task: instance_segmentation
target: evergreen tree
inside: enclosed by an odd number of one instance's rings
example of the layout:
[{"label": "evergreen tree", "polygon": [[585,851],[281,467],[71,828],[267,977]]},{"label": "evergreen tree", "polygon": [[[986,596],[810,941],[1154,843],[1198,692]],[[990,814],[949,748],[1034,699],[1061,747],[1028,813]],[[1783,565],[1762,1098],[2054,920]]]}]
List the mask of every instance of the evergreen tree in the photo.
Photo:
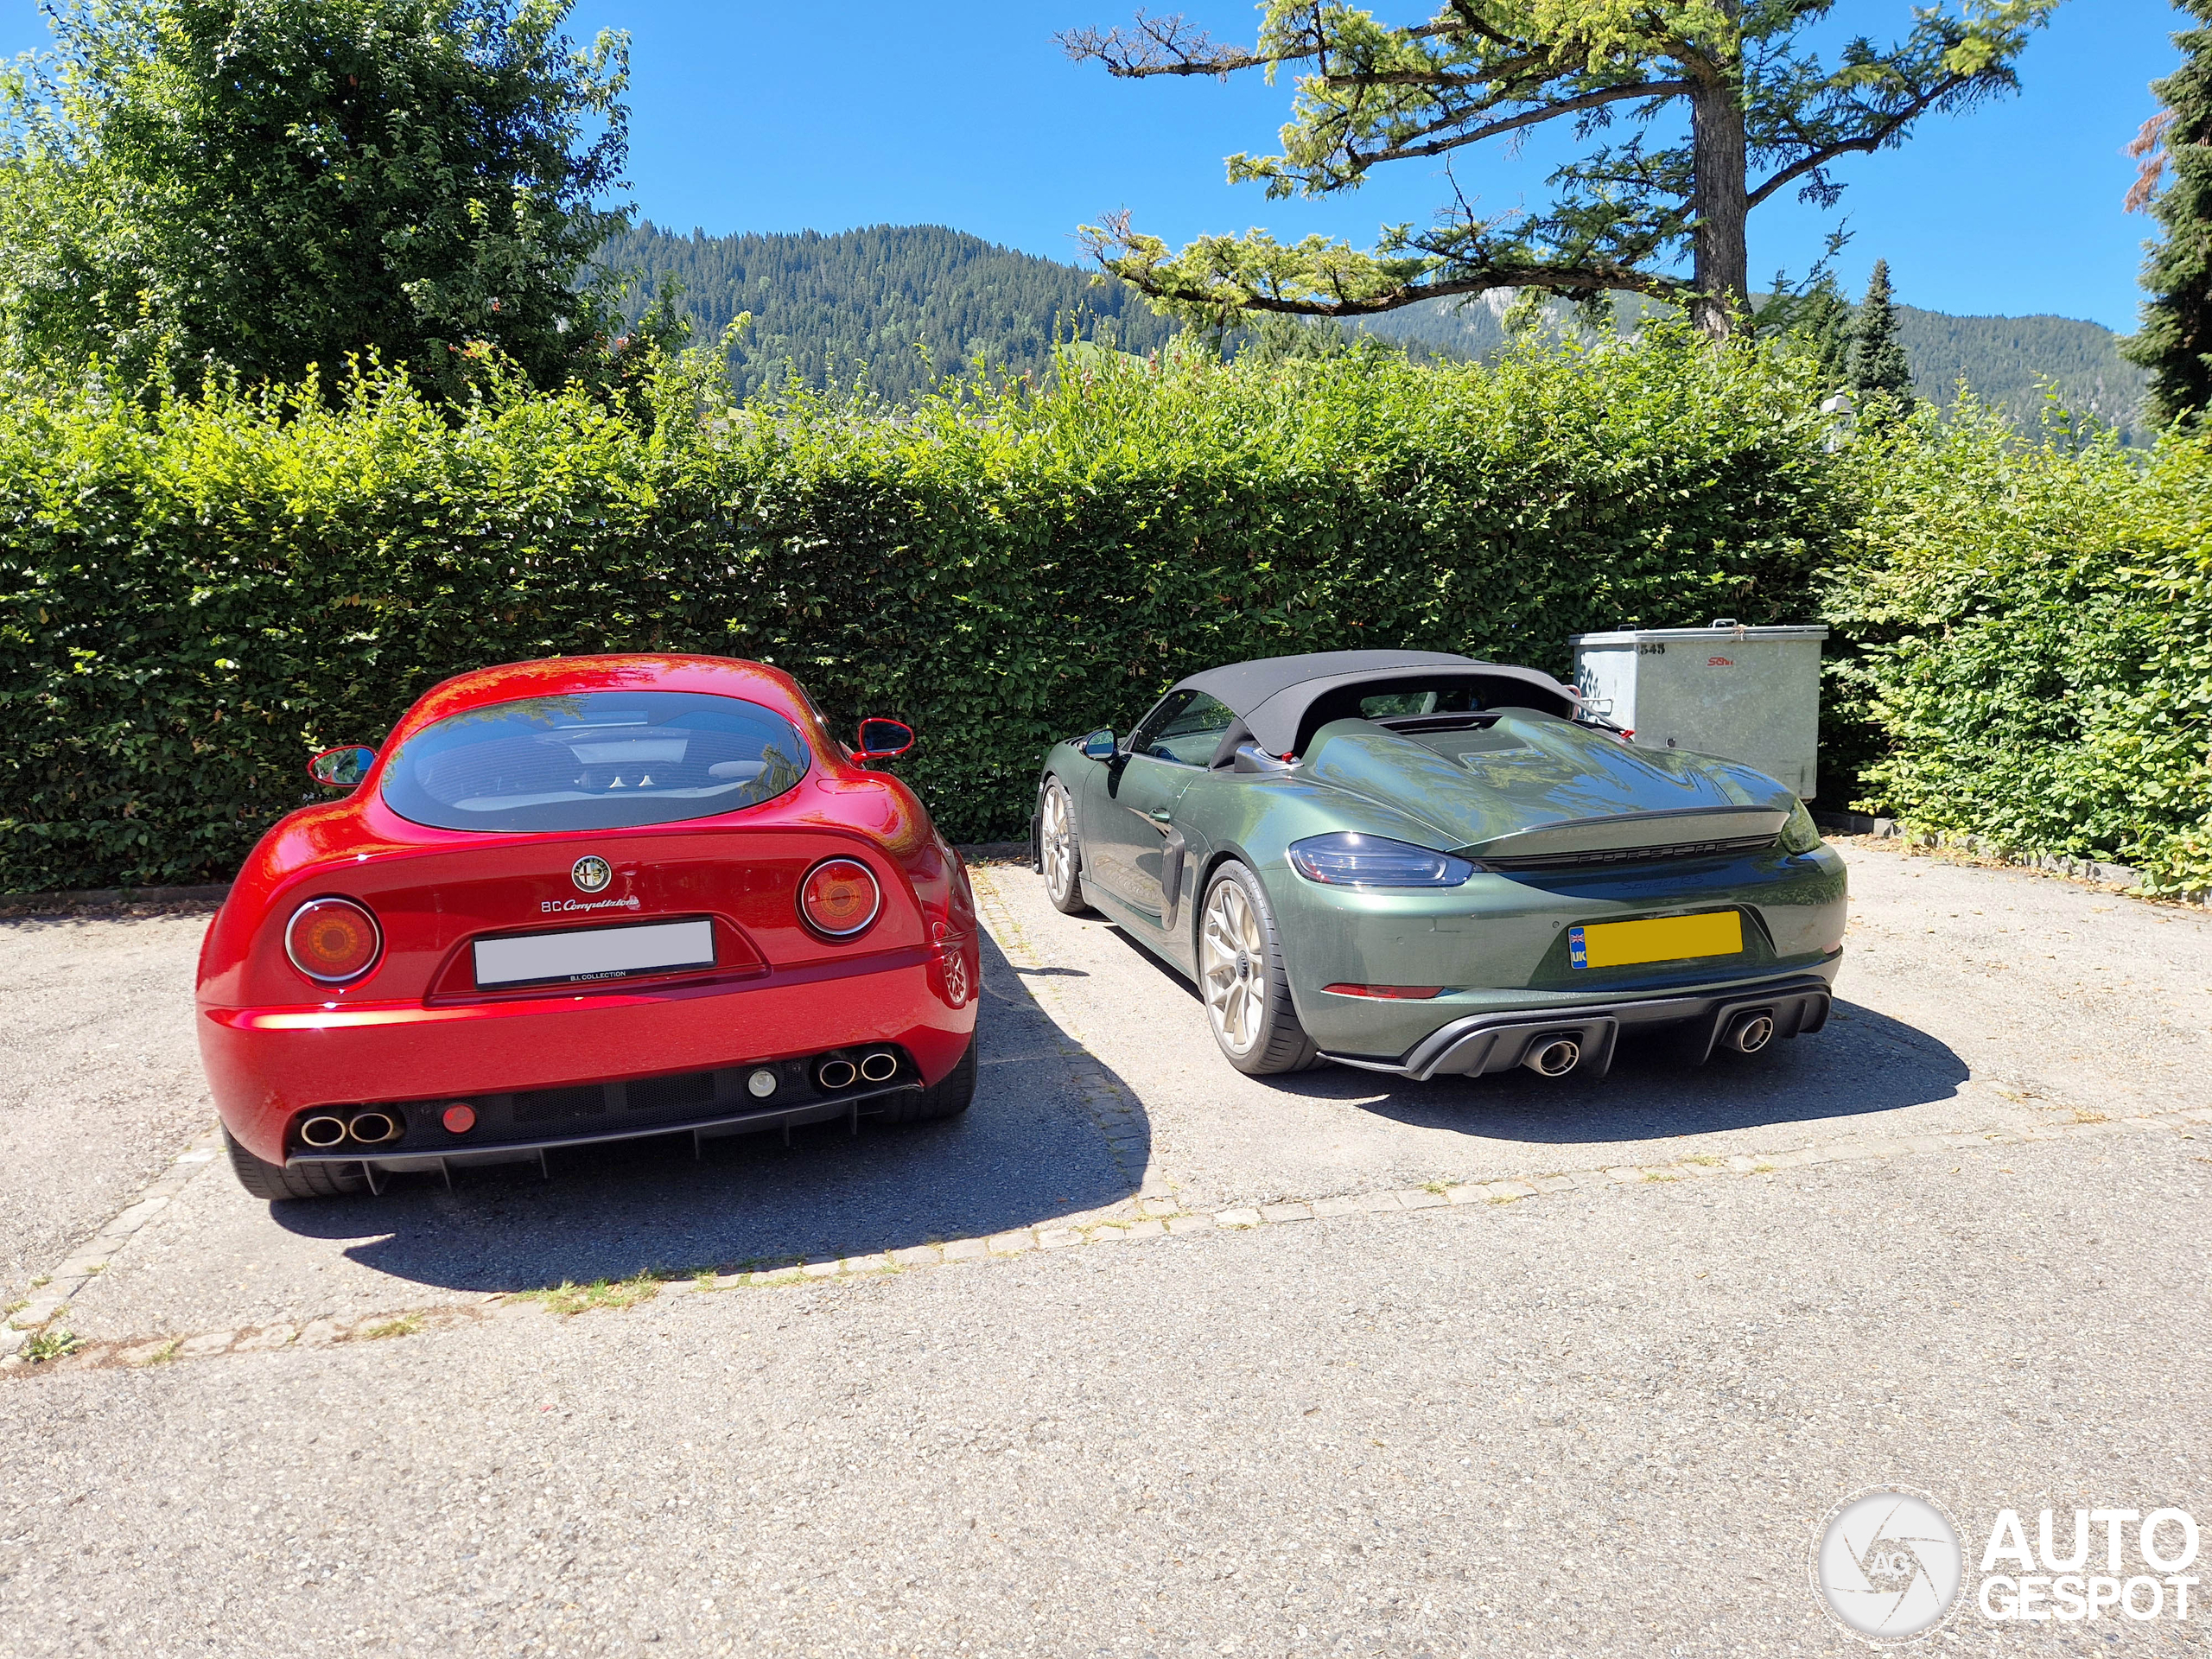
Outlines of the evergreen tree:
[{"label": "evergreen tree", "polygon": [[[2151,87],[2164,106],[2133,147],[2145,158],[2142,178],[2127,200],[2131,208],[2147,206],[2164,230],[2164,238],[2151,247],[2139,281],[2152,296],[2140,309],[2140,329],[2121,346],[2126,359],[2151,372],[2145,412],[2155,426],[2212,408],[2212,28],[2178,31],[2172,38],[2185,55],[2181,67]],[[2212,24],[2212,0],[2176,0],[2180,8],[2202,22]],[[2162,191],[2158,188],[2169,165],[2173,177]]]},{"label": "evergreen tree", "polygon": [[1823,276],[1818,283],[1791,302],[1786,331],[1818,360],[1818,378],[1824,389],[1833,391],[1852,385],[1850,369],[1854,327],[1853,308],[1839,290],[1832,276]]},{"label": "evergreen tree", "polygon": [[1834,0],[1450,0],[1422,22],[1394,27],[1361,6],[1320,0],[1262,0],[1260,37],[1250,48],[1218,41],[1183,16],[1138,13],[1132,25],[1062,35],[1065,48],[1124,78],[1292,74],[1297,89],[1281,155],[1228,157],[1230,180],[1262,183],[1270,199],[1349,193],[1376,168],[1402,161],[1429,169],[1465,147],[1521,144],[1540,125],[1558,135],[1550,203],[1533,209],[1484,214],[1457,187],[1429,227],[1389,226],[1370,252],[1317,235],[1287,245],[1257,229],[1241,238],[1204,236],[1176,254],[1122,213],[1080,232],[1091,253],[1163,307],[1195,321],[1225,321],[1250,310],[1352,320],[1441,297],[1527,289],[1579,302],[1624,292],[1685,306],[1708,334],[1726,336],[1750,297],[1747,217],[1784,190],[1820,208],[1833,207],[1844,188],[1836,168],[1847,157],[1896,149],[1925,117],[1964,111],[2015,89],[2018,57],[2059,0],[1932,0],[1904,9],[1910,31],[1885,50],[1863,35],[1834,40],[1835,57],[1821,56]]},{"label": "evergreen tree", "polygon": [[1852,331],[1848,388],[1863,398],[1872,394],[1885,394],[1909,405],[1914,399],[1914,385],[1910,361],[1900,338],[1898,322],[1886,260],[1875,261],[1868,289]]}]

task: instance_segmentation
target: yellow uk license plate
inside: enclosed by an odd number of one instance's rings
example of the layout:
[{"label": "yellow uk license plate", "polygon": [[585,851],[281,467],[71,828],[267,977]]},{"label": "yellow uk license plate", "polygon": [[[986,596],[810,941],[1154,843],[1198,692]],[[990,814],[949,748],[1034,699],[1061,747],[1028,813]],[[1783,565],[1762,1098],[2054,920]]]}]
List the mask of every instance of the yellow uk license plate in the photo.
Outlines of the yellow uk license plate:
[{"label": "yellow uk license plate", "polygon": [[1576,969],[1736,955],[1743,950],[1741,915],[1737,911],[1626,922],[1578,925],[1569,928],[1570,963]]}]

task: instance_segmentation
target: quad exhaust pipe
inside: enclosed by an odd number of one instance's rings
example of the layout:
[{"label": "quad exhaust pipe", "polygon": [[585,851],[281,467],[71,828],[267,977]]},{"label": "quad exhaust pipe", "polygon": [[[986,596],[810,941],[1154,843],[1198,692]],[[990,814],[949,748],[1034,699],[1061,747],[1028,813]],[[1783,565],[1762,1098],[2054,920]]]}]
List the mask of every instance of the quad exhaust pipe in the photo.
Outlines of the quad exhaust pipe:
[{"label": "quad exhaust pipe", "polygon": [[856,1060],[836,1056],[820,1062],[815,1071],[816,1084],[825,1091],[837,1091],[861,1081],[874,1084],[887,1083],[897,1074],[900,1063],[898,1052],[886,1048],[869,1052]]},{"label": "quad exhaust pipe", "polygon": [[335,1113],[318,1113],[305,1119],[299,1125],[296,1136],[302,1144],[315,1150],[328,1150],[350,1142],[366,1146],[381,1145],[404,1137],[404,1123],[396,1113],[372,1109],[354,1111],[343,1117]]},{"label": "quad exhaust pipe", "polygon": [[1522,1064],[1541,1076],[1550,1078],[1560,1077],[1573,1071],[1581,1059],[1581,1043],[1574,1037],[1560,1035],[1539,1039],[1531,1046]]}]

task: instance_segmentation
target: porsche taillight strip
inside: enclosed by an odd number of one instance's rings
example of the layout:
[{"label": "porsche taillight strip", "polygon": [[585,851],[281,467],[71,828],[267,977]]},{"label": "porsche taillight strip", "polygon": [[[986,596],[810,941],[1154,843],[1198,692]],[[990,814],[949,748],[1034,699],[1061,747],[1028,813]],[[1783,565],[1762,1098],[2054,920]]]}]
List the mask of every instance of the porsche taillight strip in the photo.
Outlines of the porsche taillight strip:
[{"label": "porsche taillight strip", "polygon": [[1777,844],[1778,836],[1766,836],[1650,847],[1504,856],[1484,855],[1479,861],[1484,868],[1497,873],[1630,862],[1656,861],[1707,856],[1731,855],[1768,849]]}]

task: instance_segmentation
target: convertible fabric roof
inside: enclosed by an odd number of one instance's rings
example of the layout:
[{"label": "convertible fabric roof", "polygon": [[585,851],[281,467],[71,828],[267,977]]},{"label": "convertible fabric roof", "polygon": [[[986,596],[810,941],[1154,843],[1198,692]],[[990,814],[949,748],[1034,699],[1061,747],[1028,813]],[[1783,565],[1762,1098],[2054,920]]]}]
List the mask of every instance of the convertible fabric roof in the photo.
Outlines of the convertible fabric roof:
[{"label": "convertible fabric roof", "polygon": [[[1313,704],[1340,688],[1367,683],[1422,683],[1442,677],[1508,682],[1533,694],[1535,706],[1557,713],[1573,713],[1575,694],[1552,677],[1528,668],[1485,663],[1452,653],[1401,650],[1334,652],[1260,659],[1206,671],[1179,681],[1173,690],[1195,690],[1214,696],[1236,714],[1254,741],[1269,754],[1289,753],[1309,734],[1302,730]],[[1240,738],[1233,732],[1223,748],[1231,751]]]}]

